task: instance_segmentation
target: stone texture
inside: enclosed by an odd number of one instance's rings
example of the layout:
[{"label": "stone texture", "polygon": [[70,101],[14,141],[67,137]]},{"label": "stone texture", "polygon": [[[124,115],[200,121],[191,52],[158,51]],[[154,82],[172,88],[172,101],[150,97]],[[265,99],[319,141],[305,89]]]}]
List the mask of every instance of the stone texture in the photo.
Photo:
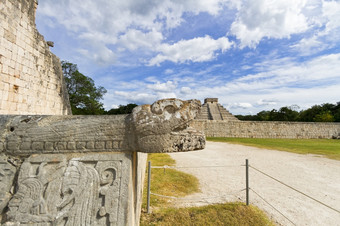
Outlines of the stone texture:
[{"label": "stone texture", "polygon": [[13,184],[16,171],[16,167],[12,164],[9,162],[7,157],[3,155],[0,155],[0,214],[7,205],[11,197],[10,190]]},{"label": "stone texture", "polygon": [[205,120],[215,120],[234,121],[240,121],[228,111],[220,104],[218,102],[218,98],[207,98],[204,100],[204,104],[203,104],[200,112],[196,117],[196,119]]},{"label": "stone texture", "polygon": [[[5,145],[2,151],[10,155],[23,156],[35,153],[58,153],[81,152],[94,152],[117,151],[137,151],[133,145],[134,136],[126,127],[127,115],[109,116],[19,116],[7,115],[5,116],[0,116],[0,141]],[[116,145],[110,145],[110,143],[114,142]]]},{"label": "stone texture", "polygon": [[131,114],[131,125],[136,134],[137,150],[144,152],[166,152],[189,151],[203,149],[205,146],[205,137],[203,133],[188,127],[188,123],[195,118],[200,109],[200,101],[196,100],[183,101],[176,99],[164,99],[156,102],[151,105],[145,105],[136,107]]},{"label": "stone texture", "polygon": [[49,225],[129,225],[127,215],[130,214],[128,208],[128,197],[131,192],[129,188],[131,164],[131,156],[123,153],[114,155],[107,153],[99,154],[53,155],[34,155],[27,159],[22,165],[19,172],[17,191],[9,203],[8,222],[4,225],[11,225],[11,222],[30,223],[43,223]]},{"label": "stone texture", "polygon": [[325,123],[303,122],[285,122],[243,121],[235,121],[231,122],[227,121],[201,120],[195,120],[190,122],[190,126],[205,133],[209,137],[233,137],[256,138],[267,138],[302,139],[330,139],[334,136],[338,136],[340,133],[340,123]]},{"label": "stone texture", "polygon": [[2,151],[10,155],[24,156],[35,153],[57,153],[82,152],[128,151],[155,152],[170,152],[187,151],[203,149],[205,144],[205,137],[203,133],[188,127],[188,123],[193,120],[200,107],[199,101],[194,100],[188,101],[184,101],[176,99],[167,99],[158,101],[151,105],[146,105],[140,106],[134,109],[132,115],[94,116],[0,116],[0,125],[3,125],[0,130],[0,141],[5,145]]},{"label": "stone texture", "polygon": [[37,0],[3,0],[0,4],[0,114],[32,114],[62,115],[71,114],[67,91],[63,82],[63,76],[60,59],[50,52],[48,45],[41,34],[37,31],[35,23],[35,12],[37,5]]},{"label": "stone texture", "polygon": [[[6,225],[113,225],[138,225],[141,208],[143,183],[146,164],[146,155],[139,152],[171,152],[196,150],[204,148],[205,142],[205,135],[187,126],[193,120],[200,107],[200,102],[195,100],[183,101],[176,99],[164,99],[156,102],[152,105],[139,106],[129,115],[91,116],[50,116],[0,115],[0,155],[15,156],[24,160],[16,180],[16,192],[12,198],[10,194],[14,177],[3,180],[2,198],[0,205],[3,209],[7,206],[6,220],[2,222]],[[3,160],[2,168],[7,170],[12,164]],[[15,166],[13,171],[15,175]]]}]

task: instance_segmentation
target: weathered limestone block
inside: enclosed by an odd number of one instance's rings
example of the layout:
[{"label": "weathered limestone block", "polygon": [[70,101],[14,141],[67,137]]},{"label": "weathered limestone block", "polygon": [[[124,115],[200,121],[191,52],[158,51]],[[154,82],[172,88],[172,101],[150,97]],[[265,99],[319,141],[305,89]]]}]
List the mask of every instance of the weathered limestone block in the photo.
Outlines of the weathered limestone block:
[{"label": "weathered limestone block", "polygon": [[10,155],[16,155],[25,156],[35,153],[58,153],[81,152],[99,152],[111,150],[120,151],[163,152],[189,151],[194,150],[203,149],[205,145],[205,137],[203,133],[193,129],[188,126],[189,122],[194,119],[200,107],[200,102],[196,100],[184,101],[176,99],[166,99],[155,102],[153,105],[146,105],[140,106],[134,109],[132,115],[103,116],[0,116],[0,124],[4,129],[0,130],[0,136],[6,139],[0,140],[2,143],[2,151]]},{"label": "weathered limestone block", "polygon": [[[0,203],[1,211],[6,210],[5,217],[0,222],[6,225],[138,225],[141,207],[142,191],[146,161],[146,156],[143,152],[170,152],[195,150],[204,148],[205,142],[204,134],[188,127],[189,122],[195,118],[200,106],[200,102],[195,100],[185,101],[174,99],[159,100],[152,105],[146,105],[136,108],[131,115],[106,116],[44,116],[0,115],[0,153],[3,157],[0,161],[0,170],[4,171],[1,182]],[[18,173],[17,168],[20,162],[16,163],[6,156],[23,160]]]},{"label": "weathered limestone block", "polygon": [[150,105],[137,106],[132,113],[132,125],[136,133],[137,149],[143,152],[168,152],[189,151],[201,149],[205,148],[205,137],[203,133],[189,127],[188,123],[195,118],[200,109],[201,105],[200,101],[196,100],[183,101],[176,99],[167,99],[163,100],[160,100]]},{"label": "weathered limestone block", "polygon": [[1,0],[0,3],[0,114],[33,114],[66,115],[71,114],[71,110],[68,95],[64,81],[60,59],[49,50],[49,45],[38,31],[35,24],[35,12],[38,4],[37,0]]},{"label": "weathered limestone block", "polygon": [[128,200],[127,198],[129,190],[131,155],[120,153],[113,154],[109,153],[102,153],[98,154],[52,154],[34,155],[27,159],[21,166],[18,178],[18,190],[8,204],[9,209],[7,216],[9,221],[6,225],[11,225],[10,222],[31,223],[43,223],[46,225],[127,225]]},{"label": "weathered limestone block", "polygon": [[127,130],[126,121],[126,115],[120,116],[12,116],[9,115],[5,116],[0,116],[0,125],[2,129],[0,132],[0,141],[3,145],[2,151],[9,155],[22,156],[27,156],[34,153],[55,153],[90,152],[121,151],[132,151],[134,147],[129,147],[129,141],[133,138],[133,134]]},{"label": "weathered limestone block", "polygon": [[12,164],[14,163],[10,163],[8,159],[5,155],[1,155],[0,158],[0,214],[7,205],[11,197],[10,190],[12,186],[14,181],[13,182],[16,172],[16,167]]}]

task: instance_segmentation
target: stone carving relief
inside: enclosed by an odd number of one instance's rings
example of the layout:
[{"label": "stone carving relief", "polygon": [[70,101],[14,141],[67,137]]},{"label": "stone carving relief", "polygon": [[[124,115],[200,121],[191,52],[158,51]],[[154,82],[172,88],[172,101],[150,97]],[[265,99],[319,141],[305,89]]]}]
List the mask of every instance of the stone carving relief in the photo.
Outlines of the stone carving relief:
[{"label": "stone carving relief", "polygon": [[86,154],[86,156],[69,158],[67,155],[46,155],[32,156],[22,164],[18,177],[18,187],[16,192],[8,205],[9,210],[7,214],[9,222],[32,223],[39,225],[63,225],[67,226],[84,225],[117,225],[120,212],[119,208],[124,208],[124,203],[121,199],[124,195],[124,190],[127,190],[127,182],[123,181],[121,176],[126,164],[123,160],[112,159],[112,155],[105,154],[97,155]]},{"label": "stone carving relief", "polygon": [[7,205],[11,197],[10,190],[12,186],[16,171],[16,167],[13,164],[9,163],[7,158],[5,155],[1,155],[0,158],[0,214]]},{"label": "stone carving relief", "polygon": [[189,151],[203,149],[205,146],[205,137],[204,133],[189,127],[189,122],[192,121],[200,110],[201,104],[199,100],[192,100],[184,101],[177,99],[165,99],[157,101],[151,105],[144,105],[134,108],[130,118],[136,134],[137,150],[144,152],[172,152]]}]

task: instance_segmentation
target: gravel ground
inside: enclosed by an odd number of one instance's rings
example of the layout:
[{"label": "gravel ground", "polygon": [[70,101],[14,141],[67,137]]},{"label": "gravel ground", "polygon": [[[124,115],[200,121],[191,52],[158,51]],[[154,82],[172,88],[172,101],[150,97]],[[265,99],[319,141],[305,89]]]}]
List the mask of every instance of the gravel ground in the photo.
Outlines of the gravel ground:
[{"label": "gravel ground", "polygon": [[[196,206],[233,201],[238,201],[245,202],[245,159],[249,159],[249,164],[254,167],[268,174],[302,192],[340,211],[340,161],[332,160],[313,155],[303,155],[285,152],[257,148],[225,143],[211,142],[207,142],[206,148],[200,151],[179,153],[173,153],[169,155],[176,160],[177,167],[184,167],[179,170],[189,173],[199,178],[201,193],[197,193],[186,197],[182,200],[178,200],[178,206]],[[257,206],[264,211],[279,225],[328,225],[326,226],[340,225],[340,213],[326,207],[294,191],[250,168],[249,170],[250,184],[250,203]],[[267,201],[269,205],[255,194],[254,191]],[[271,205],[281,212],[279,214]],[[224,166],[222,167],[211,167],[213,166]]]}]

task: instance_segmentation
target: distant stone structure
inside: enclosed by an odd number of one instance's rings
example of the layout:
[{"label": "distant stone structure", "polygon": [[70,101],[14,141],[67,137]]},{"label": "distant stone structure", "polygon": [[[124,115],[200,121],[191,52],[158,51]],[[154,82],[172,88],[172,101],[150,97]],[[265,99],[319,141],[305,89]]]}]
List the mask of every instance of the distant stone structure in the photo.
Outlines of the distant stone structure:
[{"label": "distant stone structure", "polygon": [[340,136],[340,123],[326,123],[304,122],[260,121],[243,121],[239,120],[225,109],[223,106],[218,103],[218,98],[206,98],[202,106],[201,111],[195,119],[196,120],[190,122],[190,126],[200,131],[203,131],[207,137],[232,137],[255,138],[267,138],[300,139],[335,139]]},{"label": "distant stone structure", "polygon": [[220,104],[218,102],[218,98],[207,98],[204,100],[204,104],[202,106],[200,114],[196,117],[196,119],[203,120],[216,120],[233,121],[237,121],[239,120],[228,111]]},{"label": "distant stone structure", "polygon": [[38,2],[35,0],[1,0],[0,5],[0,114],[35,114],[58,115],[64,115],[71,114],[71,110],[66,89],[63,80],[63,75],[60,60],[49,49],[49,43],[45,41],[43,36],[37,30],[35,24],[35,14]]},{"label": "distant stone structure", "polygon": [[252,138],[268,138],[291,139],[331,139],[339,136],[340,132],[340,123],[327,123],[305,122],[294,122],[272,121],[241,121],[205,120],[195,120],[190,122],[190,126],[196,129],[204,132],[207,137],[229,137]]}]

